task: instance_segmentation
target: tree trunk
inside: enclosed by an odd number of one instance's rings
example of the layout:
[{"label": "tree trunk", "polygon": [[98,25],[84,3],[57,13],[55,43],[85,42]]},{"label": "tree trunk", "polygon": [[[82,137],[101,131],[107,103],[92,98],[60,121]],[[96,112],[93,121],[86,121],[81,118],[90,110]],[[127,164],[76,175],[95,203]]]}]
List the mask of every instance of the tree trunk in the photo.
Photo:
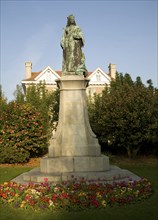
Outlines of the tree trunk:
[{"label": "tree trunk", "polygon": [[130,147],[125,148],[127,149],[127,154],[130,159],[132,158],[132,152],[130,148]]},{"label": "tree trunk", "polygon": [[137,155],[140,148],[140,146],[136,148],[128,147],[126,148],[128,157],[131,159],[135,159]]},{"label": "tree trunk", "polygon": [[137,147],[137,148],[132,150],[132,158],[135,159],[140,148],[141,147]]}]

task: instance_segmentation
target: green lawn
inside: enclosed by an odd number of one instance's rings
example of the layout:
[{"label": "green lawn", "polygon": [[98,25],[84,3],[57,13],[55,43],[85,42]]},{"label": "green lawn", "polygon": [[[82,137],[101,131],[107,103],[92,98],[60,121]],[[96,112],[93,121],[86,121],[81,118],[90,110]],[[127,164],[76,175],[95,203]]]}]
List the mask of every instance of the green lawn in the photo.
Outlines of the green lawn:
[{"label": "green lawn", "polygon": [[14,178],[22,173],[26,172],[32,169],[32,167],[19,167],[13,166],[15,167],[0,167],[0,183],[2,183],[10,180]]},{"label": "green lawn", "polygon": [[[153,186],[155,192],[150,198],[142,202],[130,205],[120,206],[116,207],[108,207],[104,209],[96,209],[78,212],[57,211],[51,212],[53,211],[46,211],[36,212],[32,210],[28,210],[14,209],[8,206],[1,205],[0,220],[55,220],[85,220],[83,219],[90,220],[103,220],[101,219],[108,220],[157,220],[158,208],[158,167],[156,163],[147,164],[145,162],[140,164],[136,162],[131,164],[124,162],[120,162],[117,164],[121,167],[129,170],[140,176],[148,178],[151,182]],[[21,173],[27,171],[32,168],[26,167],[0,167],[1,183],[10,180]]]}]

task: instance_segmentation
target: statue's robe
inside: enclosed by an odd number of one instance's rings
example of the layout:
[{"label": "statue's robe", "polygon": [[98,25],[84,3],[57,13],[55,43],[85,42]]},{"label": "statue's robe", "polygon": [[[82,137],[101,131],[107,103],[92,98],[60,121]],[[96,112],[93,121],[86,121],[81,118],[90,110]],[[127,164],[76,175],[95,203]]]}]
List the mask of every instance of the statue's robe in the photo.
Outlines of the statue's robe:
[{"label": "statue's robe", "polygon": [[82,48],[84,44],[84,38],[81,30],[78,26],[74,25],[70,25],[65,28],[64,33],[61,40],[61,46],[63,49],[63,57],[62,70],[63,74],[73,74],[82,63],[82,59],[83,55],[82,52]]}]

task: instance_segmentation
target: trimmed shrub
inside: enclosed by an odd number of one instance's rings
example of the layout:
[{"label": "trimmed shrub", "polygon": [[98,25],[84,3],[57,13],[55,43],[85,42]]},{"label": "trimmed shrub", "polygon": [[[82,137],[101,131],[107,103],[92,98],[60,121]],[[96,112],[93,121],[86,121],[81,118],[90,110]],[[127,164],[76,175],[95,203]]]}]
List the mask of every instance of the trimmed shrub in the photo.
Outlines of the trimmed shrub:
[{"label": "trimmed shrub", "polygon": [[28,161],[30,157],[35,157],[43,155],[47,150],[47,131],[44,125],[44,120],[41,114],[35,108],[28,104],[18,104],[14,102],[10,102],[1,109],[0,124],[0,163],[15,163],[24,162]]}]

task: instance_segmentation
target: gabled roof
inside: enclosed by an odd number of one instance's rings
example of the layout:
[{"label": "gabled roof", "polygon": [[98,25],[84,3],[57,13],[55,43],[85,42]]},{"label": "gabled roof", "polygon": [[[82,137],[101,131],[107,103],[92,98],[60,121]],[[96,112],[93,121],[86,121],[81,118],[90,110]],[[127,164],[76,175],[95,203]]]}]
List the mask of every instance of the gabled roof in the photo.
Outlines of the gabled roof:
[{"label": "gabled roof", "polygon": [[43,71],[34,78],[34,80],[40,80],[38,79],[42,77],[41,76],[45,74],[45,72],[50,71],[58,78],[60,78],[60,76],[49,66],[47,66]]},{"label": "gabled roof", "polygon": [[87,78],[94,72],[88,72],[88,75],[87,73],[86,78]]},{"label": "gabled roof", "polygon": [[42,71],[38,71],[40,72],[33,72],[31,73],[31,77],[27,79],[22,80],[25,81],[34,81],[35,79]]},{"label": "gabled roof", "polygon": [[[45,74],[46,71],[49,70],[58,78],[60,78],[62,75],[62,71],[58,70],[59,71],[55,71],[49,66],[47,66],[44,70],[37,72],[33,72],[31,73],[31,77],[27,79],[22,80],[23,82],[26,81],[38,81],[39,79],[39,77],[40,79],[42,75]],[[99,67],[97,68],[92,72],[88,72],[88,73],[86,77],[86,78],[90,79],[96,74],[99,72],[100,73],[108,80],[111,80],[111,77],[107,74]]]},{"label": "gabled roof", "polygon": [[33,72],[31,73],[31,77],[27,79],[21,80],[24,81],[36,81],[48,70],[49,70],[58,78],[60,78],[62,74],[62,71],[55,71],[49,66],[47,66],[44,70],[37,72]]},{"label": "gabled roof", "polygon": [[54,71],[61,77],[62,75],[62,71]]},{"label": "gabled roof", "polygon": [[95,74],[99,73],[103,75],[106,79],[111,80],[111,77],[106,73],[99,67],[97,68],[92,72],[90,73],[92,74],[88,74],[87,77],[89,79],[91,79]]}]

